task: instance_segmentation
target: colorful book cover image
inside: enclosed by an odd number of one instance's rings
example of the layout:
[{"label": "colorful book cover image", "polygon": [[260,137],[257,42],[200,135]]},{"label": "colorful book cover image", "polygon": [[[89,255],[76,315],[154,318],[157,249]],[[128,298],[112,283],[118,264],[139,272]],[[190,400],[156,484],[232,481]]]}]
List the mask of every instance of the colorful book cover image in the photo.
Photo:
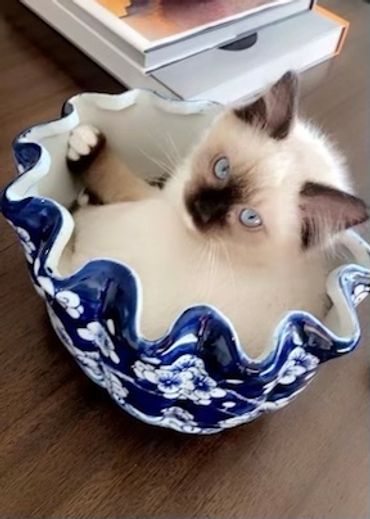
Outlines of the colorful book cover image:
[{"label": "colorful book cover image", "polygon": [[148,41],[152,42],[173,37],[182,33],[192,32],[198,29],[213,26],[220,22],[240,17],[244,15],[291,2],[296,0],[174,0],[95,0],[101,5],[120,18],[132,29]]}]

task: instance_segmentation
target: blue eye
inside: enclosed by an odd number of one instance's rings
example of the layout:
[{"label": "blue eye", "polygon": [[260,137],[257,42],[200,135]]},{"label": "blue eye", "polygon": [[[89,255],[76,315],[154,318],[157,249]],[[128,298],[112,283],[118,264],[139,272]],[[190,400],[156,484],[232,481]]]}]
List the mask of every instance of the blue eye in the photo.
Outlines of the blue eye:
[{"label": "blue eye", "polygon": [[230,171],[230,166],[229,161],[227,157],[221,157],[214,163],[213,170],[215,177],[220,180],[225,180],[229,177]]},{"label": "blue eye", "polygon": [[261,216],[255,211],[253,209],[245,208],[240,213],[240,222],[247,227],[252,228],[257,228],[263,225],[263,221]]}]

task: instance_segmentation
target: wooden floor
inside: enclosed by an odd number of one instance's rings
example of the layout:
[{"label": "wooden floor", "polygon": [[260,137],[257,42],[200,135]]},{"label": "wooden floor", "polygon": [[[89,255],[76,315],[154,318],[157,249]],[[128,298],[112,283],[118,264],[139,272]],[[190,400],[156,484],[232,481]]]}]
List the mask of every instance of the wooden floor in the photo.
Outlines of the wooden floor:
[{"label": "wooden floor", "polygon": [[[120,412],[105,394],[84,377],[56,339],[48,324],[42,303],[31,288],[21,251],[9,226],[1,218],[0,225],[0,517],[122,517],[281,518],[369,518],[369,457],[368,388],[369,304],[361,306],[362,326],[366,330],[362,347],[350,357],[326,365],[309,389],[292,405],[274,415],[251,424],[213,437],[186,437],[146,426]],[[65,99],[82,90],[118,92],[122,87],[11,0],[2,2],[3,18],[0,22],[0,172],[2,186],[12,178],[11,142],[17,132],[35,123],[57,116]],[[348,42],[341,56],[331,63],[317,68],[304,76],[304,110],[334,136],[348,156],[359,192],[370,202],[369,149],[369,125],[370,117],[369,86],[370,6],[361,0],[326,0],[326,4],[351,20],[352,26]]]}]

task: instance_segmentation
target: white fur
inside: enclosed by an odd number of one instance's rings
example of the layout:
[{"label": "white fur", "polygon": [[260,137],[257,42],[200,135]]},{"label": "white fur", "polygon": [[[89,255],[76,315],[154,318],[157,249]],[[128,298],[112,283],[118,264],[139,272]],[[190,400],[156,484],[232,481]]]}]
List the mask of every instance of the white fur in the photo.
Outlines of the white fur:
[{"label": "white fur", "polygon": [[92,149],[97,145],[99,132],[97,129],[90,125],[79,125],[71,134],[69,138],[67,154],[68,159],[75,161],[79,160],[81,156],[85,156],[90,154]]},{"label": "white fur", "polygon": [[[65,254],[62,266],[64,273],[70,273],[90,259],[98,257],[108,257],[124,262],[137,272],[142,283],[143,303],[140,331],[148,338],[155,339],[163,335],[182,311],[195,304],[210,304],[222,312],[231,320],[248,354],[253,357],[263,355],[271,346],[271,336],[275,327],[288,310],[306,310],[322,319],[326,310],[325,281],[330,267],[322,250],[315,250],[303,253],[300,246],[299,190],[305,181],[316,181],[349,191],[345,165],[339,155],[313,127],[298,121],[287,139],[279,141],[270,138],[262,131],[244,124],[231,113],[223,114],[169,181],[160,195],[147,200],[81,208],[75,214],[76,229],[72,248]],[[229,229],[204,236],[194,228],[184,205],[184,192],[201,178],[208,183],[215,182],[209,164],[215,154],[226,155],[230,160],[233,174],[246,175],[254,191],[248,203],[262,215],[265,225],[264,230],[252,232],[242,226],[236,217],[231,217]],[[85,149],[79,142],[85,132],[80,132],[77,139],[72,135],[72,149],[83,154]]]}]

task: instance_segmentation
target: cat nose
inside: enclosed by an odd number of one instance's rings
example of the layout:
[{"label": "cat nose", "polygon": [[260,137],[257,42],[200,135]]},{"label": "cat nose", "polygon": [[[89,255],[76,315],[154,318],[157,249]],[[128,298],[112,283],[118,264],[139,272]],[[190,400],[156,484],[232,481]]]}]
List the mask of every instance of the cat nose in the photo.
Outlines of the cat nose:
[{"label": "cat nose", "polygon": [[226,217],[230,206],[225,199],[224,193],[220,190],[209,189],[207,190],[203,190],[195,194],[193,194],[186,199],[186,207],[196,226],[202,230],[210,227],[214,225],[221,225],[225,223]]},{"label": "cat nose", "polygon": [[212,219],[215,213],[215,205],[210,202],[206,200],[200,199],[196,199],[193,203],[192,211],[192,215],[195,220],[203,224],[208,224]]}]

